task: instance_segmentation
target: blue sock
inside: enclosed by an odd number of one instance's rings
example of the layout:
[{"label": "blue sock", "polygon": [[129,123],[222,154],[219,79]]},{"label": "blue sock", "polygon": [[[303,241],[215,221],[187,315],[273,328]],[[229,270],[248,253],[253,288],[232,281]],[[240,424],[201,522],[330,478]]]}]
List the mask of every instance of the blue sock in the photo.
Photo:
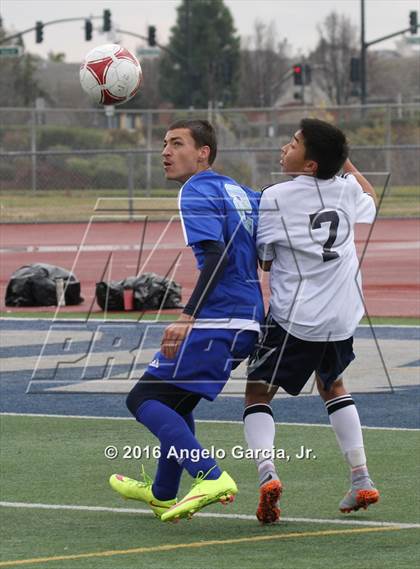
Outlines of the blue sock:
[{"label": "blue sock", "polygon": [[[213,458],[201,458],[202,447],[191,431],[189,426],[183,417],[166,405],[156,400],[147,400],[141,404],[137,410],[136,415],[137,420],[144,425],[160,440],[162,456],[166,457],[170,450],[174,450],[176,454],[180,458],[179,462],[194,479],[201,472],[208,473],[207,479],[217,479],[222,474],[216,462]],[[189,456],[184,456],[186,452]]]},{"label": "blue sock", "polygon": [[[169,500],[175,498],[177,494],[179,486],[183,468],[177,461],[175,458],[166,458],[162,452],[158,461],[158,465],[154,481],[152,488],[153,494],[158,500]],[[192,433],[195,434],[195,426],[192,412],[183,416],[183,417],[189,428]]]}]

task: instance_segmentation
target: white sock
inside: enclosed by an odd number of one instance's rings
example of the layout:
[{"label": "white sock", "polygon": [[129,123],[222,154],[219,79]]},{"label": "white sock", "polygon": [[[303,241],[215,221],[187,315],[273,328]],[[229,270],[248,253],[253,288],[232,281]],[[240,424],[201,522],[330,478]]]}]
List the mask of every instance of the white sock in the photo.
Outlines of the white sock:
[{"label": "white sock", "polygon": [[353,400],[350,394],[347,394],[330,400],[325,403],[331,425],[335,433],[339,446],[349,465],[352,469],[361,467],[362,466],[366,467],[366,459],[362,432],[359,415]]},{"label": "white sock", "polygon": [[272,455],[275,435],[275,425],[272,413],[271,406],[264,404],[255,404],[249,406],[245,409],[243,417],[244,423],[244,433],[248,448],[253,450],[260,480],[261,483],[268,473],[276,473]]}]

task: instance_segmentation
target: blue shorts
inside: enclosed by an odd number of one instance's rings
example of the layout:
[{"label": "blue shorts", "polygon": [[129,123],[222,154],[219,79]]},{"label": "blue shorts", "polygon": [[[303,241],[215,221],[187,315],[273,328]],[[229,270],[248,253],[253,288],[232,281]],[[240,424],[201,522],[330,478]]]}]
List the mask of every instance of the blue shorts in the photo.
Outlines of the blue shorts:
[{"label": "blue shorts", "polygon": [[172,359],[165,358],[160,351],[156,353],[152,361],[145,372],[166,382],[171,383],[184,390],[196,393],[209,400],[214,400],[223,388],[230,376],[232,369],[234,369],[253,352],[258,336],[258,332],[246,330],[216,329],[193,329],[181,346],[176,358]]}]

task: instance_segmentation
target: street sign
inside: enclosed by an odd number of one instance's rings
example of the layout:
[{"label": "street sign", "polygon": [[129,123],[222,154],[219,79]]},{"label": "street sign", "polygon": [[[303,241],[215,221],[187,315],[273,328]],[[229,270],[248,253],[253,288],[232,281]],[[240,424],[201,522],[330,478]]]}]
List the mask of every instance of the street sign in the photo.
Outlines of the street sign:
[{"label": "street sign", "polygon": [[420,36],[411,36],[407,37],[406,38],[406,42],[410,44],[420,44]]},{"label": "street sign", "polygon": [[23,50],[22,46],[0,46],[0,57],[3,58],[10,58],[22,56]]},{"label": "street sign", "polygon": [[140,59],[144,58],[148,58],[152,59],[160,56],[161,50],[157,47],[140,47],[142,48],[137,48],[136,53],[136,54]]}]

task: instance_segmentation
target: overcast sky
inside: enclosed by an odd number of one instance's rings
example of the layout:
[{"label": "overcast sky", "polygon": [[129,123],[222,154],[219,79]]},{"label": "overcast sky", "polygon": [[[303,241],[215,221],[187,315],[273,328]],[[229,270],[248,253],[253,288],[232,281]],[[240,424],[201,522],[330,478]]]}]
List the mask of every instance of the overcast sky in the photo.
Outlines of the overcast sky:
[{"label": "overcast sky", "polygon": [[[36,20],[47,21],[61,18],[84,17],[91,15],[101,15],[104,8],[111,9],[113,23],[121,29],[147,35],[147,25],[156,25],[158,41],[165,44],[169,37],[170,29],[176,20],[176,7],[180,4],[178,0],[0,0],[0,14],[7,29],[18,31],[32,27]],[[266,23],[275,22],[279,40],[287,39],[293,49],[293,55],[300,53],[307,54],[316,44],[318,39],[317,24],[322,22],[329,13],[334,10],[348,16],[356,27],[360,30],[360,0],[225,0],[225,4],[229,7],[233,16],[236,28],[244,41],[252,34],[254,23],[257,18]],[[25,35],[24,39],[28,50],[45,57],[49,51],[66,53],[66,60],[70,62],[80,62],[86,53],[95,46],[108,41],[106,36],[95,32],[92,42],[84,42],[83,22],[71,22],[44,28],[44,43],[36,45],[34,32]],[[369,41],[405,28],[409,26],[409,11],[419,10],[420,0],[365,0],[366,10],[366,39]],[[133,49],[139,44],[139,40],[122,35],[118,40],[127,47]],[[393,48],[396,40],[392,39],[374,46],[378,49]],[[102,25],[100,21],[95,25]]]}]

